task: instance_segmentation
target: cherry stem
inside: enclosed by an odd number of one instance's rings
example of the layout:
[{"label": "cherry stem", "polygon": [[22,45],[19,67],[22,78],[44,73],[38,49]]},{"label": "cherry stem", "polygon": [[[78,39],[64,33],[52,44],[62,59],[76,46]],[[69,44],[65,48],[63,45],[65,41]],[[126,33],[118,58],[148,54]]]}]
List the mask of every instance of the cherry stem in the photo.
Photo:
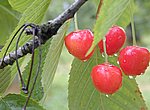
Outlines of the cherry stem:
[{"label": "cherry stem", "polygon": [[108,56],[106,50],[106,39],[107,38],[103,37],[103,45],[105,58],[105,62],[108,62]]},{"label": "cherry stem", "polygon": [[74,18],[75,30],[78,30],[78,26],[77,17],[77,13],[75,13]]},{"label": "cherry stem", "polygon": [[101,9],[102,3],[103,5],[103,0],[100,0],[96,14],[96,19],[97,19]]},{"label": "cherry stem", "polygon": [[[103,46],[104,50],[105,62],[108,62],[108,56],[106,50],[106,39],[104,35],[103,40]],[[103,3],[103,0],[100,0],[96,14],[96,19],[97,19],[100,13],[101,8]]]},{"label": "cherry stem", "polygon": [[130,0],[130,10],[131,16],[130,20],[131,18],[131,23],[132,35],[133,41],[133,45],[137,45],[136,40],[135,31],[134,18],[133,12],[132,9],[132,5],[134,1]]}]

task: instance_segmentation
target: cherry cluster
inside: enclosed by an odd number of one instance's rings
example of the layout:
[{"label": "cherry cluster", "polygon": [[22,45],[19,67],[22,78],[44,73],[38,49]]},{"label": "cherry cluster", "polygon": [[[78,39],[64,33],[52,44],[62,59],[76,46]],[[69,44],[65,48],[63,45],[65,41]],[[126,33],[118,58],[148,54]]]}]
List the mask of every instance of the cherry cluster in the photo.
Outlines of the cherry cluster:
[{"label": "cherry cluster", "polygon": [[[119,52],[118,60],[120,67],[118,67],[109,63],[110,62],[105,62],[102,64],[97,65],[93,67],[91,74],[91,76],[93,83],[97,90],[103,93],[108,94],[112,94],[116,92],[122,85],[122,73],[123,71],[125,75],[132,76],[140,75],[144,73],[146,69],[149,65],[150,55],[148,49],[138,46],[128,46],[122,49],[121,49],[125,42],[126,38],[126,34],[123,28],[122,28],[118,26],[114,26],[109,29],[109,30],[105,36],[106,41],[105,42],[106,51],[107,55],[111,56],[118,52]],[[94,51],[94,49],[87,57],[86,54],[91,46],[94,38],[93,33],[89,30],[85,29],[87,30],[79,30],[71,33],[65,37],[65,44],[70,54],[83,61],[87,60],[93,55]],[[102,39],[98,44],[99,49],[100,47],[100,52],[103,53],[104,51],[104,42]]]}]

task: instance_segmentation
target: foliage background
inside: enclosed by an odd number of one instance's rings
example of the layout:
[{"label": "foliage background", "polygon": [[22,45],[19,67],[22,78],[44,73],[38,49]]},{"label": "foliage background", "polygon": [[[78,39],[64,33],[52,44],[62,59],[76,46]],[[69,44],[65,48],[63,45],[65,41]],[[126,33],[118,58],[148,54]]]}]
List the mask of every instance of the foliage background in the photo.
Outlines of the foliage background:
[{"label": "foliage background", "polygon": [[[67,51],[65,47],[63,47],[63,51],[61,55],[57,71],[51,88],[48,93],[48,97],[45,104],[48,109],[55,110],[68,110],[67,96],[68,92],[67,90],[68,85],[69,71],[71,67],[71,63],[73,59],[73,58]],[[150,39],[149,41],[150,35],[150,30],[149,32],[150,26],[150,17],[149,13],[150,7],[150,2],[147,1],[149,0],[142,0],[144,1],[138,0],[136,0],[137,7],[136,8],[135,19],[136,29],[138,33],[139,40],[139,44],[138,45],[144,46],[150,49]],[[92,25],[95,21],[96,6],[95,5],[94,0],[82,7],[78,13],[79,28],[82,29],[87,28],[91,28],[94,26]],[[58,15],[71,4],[74,0],[54,0],[50,1],[52,2],[50,6],[49,5],[49,9],[43,20],[43,23],[49,20],[54,18]],[[148,68],[145,74],[136,78],[143,95],[150,110],[150,87],[149,83],[150,79],[150,68]],[[16,86],[17,77],[12,86],[13,89],[10,88],[8,91],[9,92],[15,91],[19,92],[18,86]],[[73,21],[69,29],[68,33],[73,30],[74,30],[74,28]],[[19,17],[18,13],[16,11],[16,15]],[[129,38],[127,39],[130,39],[130,35],[128,36]],[[15,87],[18,88],[14,90]],[[130,40],[127,42],[131,42]],[[83,16],[84,14],[84,18]]]}]

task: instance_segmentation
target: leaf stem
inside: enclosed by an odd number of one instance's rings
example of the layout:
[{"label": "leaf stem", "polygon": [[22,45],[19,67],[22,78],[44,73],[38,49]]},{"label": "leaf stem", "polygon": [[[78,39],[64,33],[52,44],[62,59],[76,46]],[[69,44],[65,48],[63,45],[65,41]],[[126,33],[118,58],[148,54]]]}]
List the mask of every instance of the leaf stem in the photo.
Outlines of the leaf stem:
[{"label": "leaf stem", "polygon": [[[104,35],[103,40],[103,46],[104,50],[105,62],[108,62],[108,56],[106,50],[106,39]],[[100,13],[101,8],[103,3],[103,0],[100,0],[96,14],[96,19],[97,19]]]},{"label": "leaf stem", "polygon": [[131,19],[130,17],[131,21],[131,25],[132,35],[133,41],[133,45],[137,45],[136,40],[135,31],[134,18],[133,11],[132,10],[132,6],[134,5],[132,5],[134,1],[130,0],[130,7]]},{"label": "leaf stem", "polygon": [[[104,50],[105,62],[108,62],[108,56],[106,50],[106,39],[104,35],[103,40],[103,46]],[[103,0],[100,0],[96,14],[96,19],[97,19],[100,13],[101,8],[103,3]]]}]

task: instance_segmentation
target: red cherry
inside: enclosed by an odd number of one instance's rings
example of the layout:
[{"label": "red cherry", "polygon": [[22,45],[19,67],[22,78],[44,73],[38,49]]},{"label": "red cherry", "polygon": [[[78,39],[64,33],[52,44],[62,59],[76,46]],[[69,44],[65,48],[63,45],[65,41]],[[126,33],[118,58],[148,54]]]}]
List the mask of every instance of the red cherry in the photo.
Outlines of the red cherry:
[{"label": "red cherry", "polygon": [[121,70],[117,67],[108,63],[105,63],[98,65],[94,67],[93,68],[91,74],[92,80],[94,85],[97,89],[99,91],[106,94],[112,94],[114,93],[121,87],[122,83],[122,74]]},{"label": "red cherry", "polygon": [[133,75],[131,76],[139,75],[145,72],[146,69],[149,65],[149,52],[146,48],[137,46],[127,46],[127,47],[121,50],[120,53],[119,58],[118,58],[120,66],[123,71],[126,75]]},{"label": "red cherry", "polygon": [[[122,28],[118,26],[115,26],[111,27],[105,37],[106,37],[106,51],[108,55],[112,55],[118,52],[125,42],[126,38],[126,34],[123,28]],[[103,40],[101,40],[98,45],[100,49],[100,52],[103,53],[104,51],[103,44]]]},{"label": "red cherry", "polygon": [[149,53],[149,62],[150,60],[150,51]]},{"label": "red cherry", "polygon": [[91,46],[93,41],[93,37],[94,38],[92,33],[91,31],[86,29],[87,30],[80,30],[73,32],[72,32],[68,35],[65,37],[65,43],[66,47],[71,54],[77,58],[81,60],[88,60],[92,55],[94,51],[94,49],[87,57],[86,54]]}]

